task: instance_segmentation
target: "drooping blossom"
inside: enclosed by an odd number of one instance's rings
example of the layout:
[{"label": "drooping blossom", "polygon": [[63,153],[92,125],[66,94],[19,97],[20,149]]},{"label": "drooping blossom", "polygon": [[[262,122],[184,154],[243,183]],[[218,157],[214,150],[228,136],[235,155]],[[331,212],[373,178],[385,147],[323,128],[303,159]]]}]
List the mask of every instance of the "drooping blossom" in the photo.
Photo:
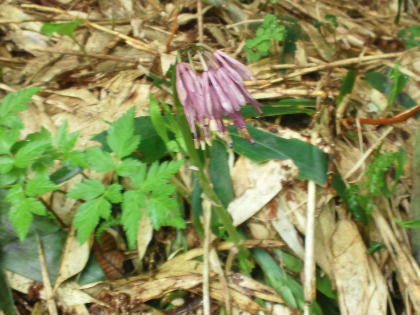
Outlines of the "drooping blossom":
[{"label": "drooping blossom", "polygon": [[[196,72],[186,62],[179,62],[176,67],[176,87],[179,99],[184,108],[187,120],[194,135],[197,148],[199,143],[204,144],[203,140],[208,140],[211,136],[211,130],[215,129],[222,138],[227,141],[230,146],[231,142],[222,115],[229,116],[238,129],[240,135],[248,140],[253,144],[254,142],[248,130],[243,117],[240,112],[240,107],[250,103],[261,114],[260,104],[254,100],[245,87],[244,80],[255,80],[252,72],[243,64],[221,51],[217,50],[211,53],[197,49],[196,50],[204,69],[201,74]],[[199,126],[200,135],[197,135],[195,123]]]}]

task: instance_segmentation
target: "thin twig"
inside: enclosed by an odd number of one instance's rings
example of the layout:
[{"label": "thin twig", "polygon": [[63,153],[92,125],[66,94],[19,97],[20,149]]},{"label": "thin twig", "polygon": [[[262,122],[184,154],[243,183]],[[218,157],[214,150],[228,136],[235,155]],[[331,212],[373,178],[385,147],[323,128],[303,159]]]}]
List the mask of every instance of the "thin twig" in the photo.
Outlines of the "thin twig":
[{"label": "thin twig", "polygon": [[270,85],[270,84],[274,84],[283,81],[287,79],[306,74],[313,72],[327,69],[333,67],[340,67],[347,66],[353,64],[376,60],[395,58],[402,56],[405,52],[399,52],[395,53],[391,53],[368,56],[350,58],[342,60],[332,62],[320,65],[314,66],[301,70],[291,73],[281,78],[275,79],[268,84],[261,87],[264,88]]},{"label": "thin twig", "polygon": [[166,44],[166,53],[169,54],[170,52],[170,45],[173,39],[178,26],[177,23],[178,16],[179,12],[179,10],[177,7],[174,13],[174,19],[172,31],[168,40]]},{"label": "thin twig", "polygon": [[[306,222],[305,245],[304,275],[304,299],[305,301],[304,314],[307,315],[311,314],[310,311],[315,292],[315,279],[316,281],[315,272],[314,247],[315,221],[316,199],[316,185],[314,181],[308,181],[308,197]],[[312,142],[314,143],[317,137],[316,132],[312,136]]]},{"label": "thin twig", "polygon": [[199,43],[203,43],[204,39],[203,32],[203,15],[202,4],[201,0],[197,0],[197,8],[198,26],[198,35]]},{"label": "thin twig", "polygon": [[[157,54],[157,51],[151,48],[141,41],[121,33],[107,28],[100,25],[94,22],[87,20],[83,20],[84,24],[92,27],[96,29],[112,35],[117,36],[125,41],[129,45],[137,49],[155,54]],[[30,4],[23,4],[22,7],[47,12],[51,12],[59,14],[64,14],[68,16],[73,19],[76,19],[77,17],[64,10],[56,8]]]},{"label": "thin twig", "polygon": [[50,315],[56,315],[58,314],[54,298],[53,290],[49,279],[47,267],[46,262],[41,243],[41,241],[38,234],[36,234],[37,245],[39,258],[41,266],[41,271],[46,297],[48,311]]},{"label": "thin twig", "polygon": [[211,216],[211,203],[205,196],[202,203],[203,207],[204,223],[204,230],[205,234],[203,248],[203,311],[204,315],[210,315],[210,287],[209,278],[210,274],[209,267],[209,258],[211,235],[211,230],[210,226]]}]

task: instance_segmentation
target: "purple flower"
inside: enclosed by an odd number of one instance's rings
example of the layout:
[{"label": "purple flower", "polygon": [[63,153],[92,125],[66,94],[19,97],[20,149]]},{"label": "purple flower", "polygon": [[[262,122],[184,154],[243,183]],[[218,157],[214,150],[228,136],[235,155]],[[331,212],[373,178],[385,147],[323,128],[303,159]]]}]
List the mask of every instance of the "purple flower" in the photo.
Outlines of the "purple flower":
[{"label": "purple flower", "polygon": [[[235,59],[216,49],[211,55],[205,52],[196,51],[196,53],[201,54],[200,60],[203,64],[204,71],[200,74],[194,72],[187,63],[183,62],[178,63],[176,67],[176,87],[179,99],[184,108],[187,119],[193,133],[197,148],[200,141],[203,146],[203,135],[206,139],[210,138],[210,129],[215,129],[219,134],[230,145],[231,141],[224,124],[222,116],[229,116],[238,129],[240,135],[248,140],[253,144],[254,142],[248,130],[243,117],[240,112],[240,107],[250,103],[261,114],[260,104],[252,98],[246,89],[244,84],[244,80],[255,80],[251,71],[244,65]],[[199,140],[196,130],[195,123],[197,123],[200,129],[200,136]]]}]

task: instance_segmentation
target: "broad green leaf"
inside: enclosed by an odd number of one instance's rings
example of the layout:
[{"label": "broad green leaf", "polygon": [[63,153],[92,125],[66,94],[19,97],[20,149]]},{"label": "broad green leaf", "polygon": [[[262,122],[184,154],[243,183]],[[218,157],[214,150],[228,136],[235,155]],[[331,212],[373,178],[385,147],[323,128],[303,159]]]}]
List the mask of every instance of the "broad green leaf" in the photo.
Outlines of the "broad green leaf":
[{"label": "broad green leaf", "polygon": [[214,141],[211,152],[211,156],[209,166],[209,171],[211,180],[213,184],[214,191],[221,201],[225,209],[234,198],[233,183],[231,178],[230,173],[228,162],[228,154],[224,144],[218,140]]},{"label": "broad green leaf", "polygon": [[22,147],[18,150],[15,156],[15,166],[19,167],[20,168],[24,168],[30,165],[33,159],[37,158],[38,157],[44,153],[48,146],[50,146],[50,141],[48,140],[38,140],[36,141],[26,143],[23,147]]},{"label": "broad green leaf", "polygon": [[57,33],[61,35],[65,35],[71,37],[69,38],[73,38],[75,29],[81,24],[84,22],[80,19],[78,19],[71,22],[57,23],[45,23],[41,28],[41,32],[45,34],[50,37],[56,32]]},{"label": "broad green leaf", "polygon": [[370,72],[365,75],[364,80],[373,86],[374,88],[383,93],[386,93],[388,88],[390,84],[387,78],[383,73],[379,72]]},{"label": "broad green leaf", "polygon": [[74,199],[92,200],[103,194],[106,190],[104,186],[99,180],[95,179],[89,179],[77,184],[75,188],[70,191],[67,195],[67,197]]},{"label": "broad green leaf", "polygon": [[59,188],[56,184],[46,178],[42,177],[35,177],[35,178],[28,181],[26,185],[25,192],[26,195],[31,197],[44,194],[48,192],[58,190]]},{"label": "broad green leaf", "polygon": [[172,185],[166,185],[158,192],[153,192],[149,199],[147,203],[146,210],[151,223],[156,230],[160,228],[160,226],[172,226],[178,228],[186,228],[185,221],[184,221],[179,210],[179,206],[174,198],[169,196],[175,191],[176,186]]},{"label": "broad green leaf", "polygon": [[86,151],[86,156],[91,169],[95,170],[97,172],[106,172],[114,170],[115,168],[114,160],[113,159],[109,152],[104,151],[97,147],[89,147]]},{"label": "broad green leaf", "polygon": [[146,195],[138,191],[133,190],[131,191],[126,191],[123,196],[122,210],[122,214],[121,221],[125,232],[127,236],[129,246],[131,247],[135,245],[137,239],[138,227],[139,220],[142,218],[142,209],[144,209],[146,205]]},{"label": "broad green leaf", "polygon": [[117,168],[117,174],[124,177],[128,177],[135,173],[136,172],[141,168],[143,163],[137,160],[129,158],[126,159],[125,158]]},{"label": "broad green leaf", "polygon": [[315,146],[309,143],[296,139],[284,139],[252,127],[248,126],[249,131],[255,142],[255,145],[251,145],[247,140],[241,138],[234,126],[229,126],[228,130],[233,141],[233,148],[235,152],[257,162],[266,161],[272,159],[283,160],[291,158],[299,169],[299,173],[298,178],[312,180],[321,186],[325,183],[327,174],[327,161],[323,152]]},{"label": "broad green leaf", "polygon": [[150,94],[149,100],[150,108],[149,113],[153,124],[158,134],[166,144],[169,142],[169,138],[167,129],[165,121],[161,114],[161,112],[158,104],[154,98],[152,94]]},{"label": "broad green leaf", "polygon": [[19,90],[13,93],[9,93],[5,96],[1,102],[0,109],[0,117],[6,116],[8,114],[12,112],[19,112],[27,109],[26,103],[30,101],[31,97],[37,93],[40,89],[37,87],[30,87],[25,89]]},{"label": "broad green leaf", "polygon": [[104,193],[104,197],[113,203],[120,203],[122,200],[122,193],[121,195],[122,186],[118,184],[113,184],[109,186],[108,187]]},{"label": "broad green leaf", "polygon": [[116,155],[119,160],[133,153],[133,152],[137,147],[140,141],[140,137],[134,135],[134,121],[135,107],[133,107],[125,113],[121,118],[111,124],[111,126],[108,131],[107,139],[107,143],[111,149]]},{"label": "broad green leaf", "polygon": [[68,123],[66,120],[58,129],[56,134],[54,137],[54,143],[56,147],[64,152],[69,152],[74,146],[77,140],[80,133],[80,131],[78,131],[71,133],[67,133],[68,131]]},{"label": "broad green leaf", "polygon": [[[302,113],[309,114],[313,114],[314,110],[306,107],[314,107],[316,103],[314,100],[304,99],[285,99],[273,103],[265,104],[260,107],[263,112],[263,117],[289,114]],[[247,105],[242,107],[241,108],[241,113],[244,118],[257,117],[261,115],[256,111],[252,105]]]},{"label": "broad green leaf", "polygon": [[351,94],[357,77],[357,72],[352,70],[349,70],[346,75],[343,81],[340,89],[340,93],[336,100],[337,105],[341,104],[341,103],[343,99],[346,94]]},{"label": "broad green leaf", "polygon": [[394,220],[394,221],[402,227],[405,228],[420,228],[420,219],[417,220],[403,221],[395,217]]},{"label": "broad green leaf", "polygon": [[14,163],[14,159],[8,156],[0,156],[0,174],[4,174],[9,172],[13,167]]},{"label": "broad green leaf", "polygon": [[82,168],[81,168],[77,166],[63,166],[52,174],[50,176],[51,181],[55,183],[56,184],[60,184],[77,175],[82,171]]},{"label": "broad green leaf", "polygon": [[15,305],[13,297],[12,292],[5,274],[2,267],[1,269],[0,267],[0,286],[3,290],[0,290],[0,308],[5,315],[15,315],[16,313],[15,309]]},{"label": "broad green leaf", "polygon": [[77,237],[81,245],[89,239],[89,237],[99,222],[100,218],[107,219],[111,214],[111,205],[105,198],[101,197],[100,198],[92,200],[87,201],[80,206],[77,210],[73,223],[77,230]]}]

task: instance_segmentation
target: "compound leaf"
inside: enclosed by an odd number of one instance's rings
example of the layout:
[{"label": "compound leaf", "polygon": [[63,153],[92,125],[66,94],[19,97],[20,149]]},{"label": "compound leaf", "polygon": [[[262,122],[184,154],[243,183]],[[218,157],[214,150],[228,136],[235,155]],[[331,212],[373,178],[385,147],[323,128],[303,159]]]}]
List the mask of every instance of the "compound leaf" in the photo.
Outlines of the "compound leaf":
[{"label": "compound leaf", "polygon": [[95,179],[89,179],[77,184],[75,188],[70,191],[67,195],[69,198],[76,199],[91,200],[96,198],[105,192],[105,188],[104,186],[99,180]]}]

